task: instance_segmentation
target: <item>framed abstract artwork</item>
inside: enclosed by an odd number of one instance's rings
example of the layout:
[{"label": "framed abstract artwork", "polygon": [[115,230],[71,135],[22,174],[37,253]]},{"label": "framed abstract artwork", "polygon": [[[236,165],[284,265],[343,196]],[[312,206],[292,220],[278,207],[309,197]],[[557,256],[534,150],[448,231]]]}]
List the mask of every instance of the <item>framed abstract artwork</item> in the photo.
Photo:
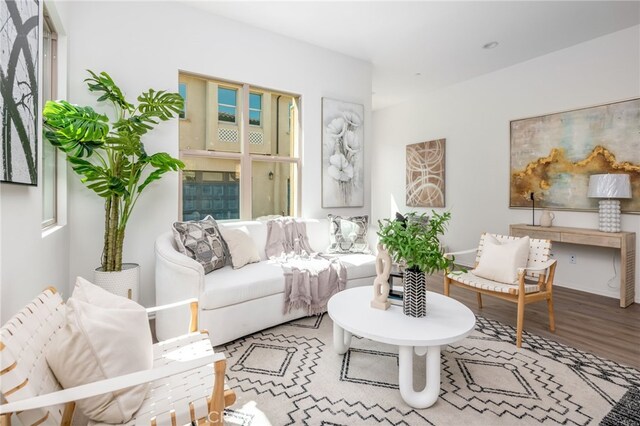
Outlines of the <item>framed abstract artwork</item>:
[{"label": "framed abstract artwork", "polygon": [[445,207],[445,145],[446,139],[435,140],[408,145],[406,147],[406,205],[410,207]]},{"label": "framed abstract artwork", "polygon": [[593,107],[510,121],[510,208],[531,207],[531,194],[534,194],[536,206],[558,210],[598,210],[598,200],[587,196],[589,176],[594,174],[623,173],[630,175],[633,198],[621,200],[622,213],[640,213],[640,99],[632,99]]},{"label": "framed abstract artwork", "polygon": [[359,207],[364,206],[364,119],[364,109],[363,105],[323,98],[322,103],[322,207],[326,208],[337,207]]},{"label": "framed abstract artwork", "polygon": [[37,185],[37,163],[39,107],[38,100],[39,10],[39,0],[13,0],[0,2],[0,89],[2,101],[0,105],[0,116],[2,120],[2,142],[0,146],[0,181],[33,185]]}]

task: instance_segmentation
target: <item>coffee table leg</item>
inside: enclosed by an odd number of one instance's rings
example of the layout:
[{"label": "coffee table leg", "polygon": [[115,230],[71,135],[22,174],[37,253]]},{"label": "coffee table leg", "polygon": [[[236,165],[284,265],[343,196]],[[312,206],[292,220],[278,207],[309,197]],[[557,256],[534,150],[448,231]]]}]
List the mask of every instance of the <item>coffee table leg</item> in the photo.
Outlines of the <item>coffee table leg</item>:
[{"label": "coffee table leg", "polygon": [[333,329],[333,342],[335,351],[339,354],[343,354],[347,352],[350,346],[352,335],[350,332],[346,331],[334,322]]},{"label": "coffee table leg", "polygon": [[[405,402],[412,407],[421,409],[430,407],[437,401],[440,390],[440,346],[434,346],[426,348],[426,384],[423,390],[416,392],[413,385],[413,359],[414,347],[410,346],[399,346],[399,386],[401,395]],[[417,353],[425,351],[420,351],[421,348],[416,348]]]}]

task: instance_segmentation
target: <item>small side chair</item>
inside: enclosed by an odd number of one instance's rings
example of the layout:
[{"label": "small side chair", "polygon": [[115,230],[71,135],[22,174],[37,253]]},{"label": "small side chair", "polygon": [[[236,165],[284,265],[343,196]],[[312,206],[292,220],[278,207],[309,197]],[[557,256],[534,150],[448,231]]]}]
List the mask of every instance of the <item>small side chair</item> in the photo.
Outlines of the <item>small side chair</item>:
[{"label": "small side chair", "polygon": [[[13,414],[25,425],[72,425],[76,400],[112,392],[145,383],[150,383],[146,397],[139,409],[127,425],[177,425],[202,423],[222,425],[224,408],[234,403],[236,398],[233,391],[224,387],[226,360],[224,353],[214,353],[207,332],[197,332],[197,300],[194,299],[149,309],[148,313],[190,304],[191,310],[190,333],[153,345],[154,363],[152,369],[138,372],[62,390],[45,359],[46,348],[55,334],[65,324],[65,304],[54,288],[48,288],[0,328],[0,403],[0,418],[3,426],[9,426]],[[90,421],[89,426],[99,425]]]},{"label": "small side chair", "polygon": [[[507,284],[479,277],[470,272],[458,272],[446,271],[444,279],[444,294],[450,297],[450,286],[457,286],[477,293],[478,306],[482,309],[482,295],[492,296],[517,304],[517,327],[516,344],[519,349],[522,343],[522,335],[524,320],[525,306],[533,302],[546,301],[548,309],[550,330],[555,332],[555,321],[553,307],[553,283],[556,265],[556,260],[550,259],[551,241],[542,239],[530,239],[529,252],[526,268],[518,268],[517,274],[518,278],[517,283]],[[478,248],[446,254],[450,256],[466,254],[477,252],[474,268],[476,268],[481,257],[487,234],[481,236]],[[492,234],[500,243],[506,243],[519,239],[516,237]]]}]

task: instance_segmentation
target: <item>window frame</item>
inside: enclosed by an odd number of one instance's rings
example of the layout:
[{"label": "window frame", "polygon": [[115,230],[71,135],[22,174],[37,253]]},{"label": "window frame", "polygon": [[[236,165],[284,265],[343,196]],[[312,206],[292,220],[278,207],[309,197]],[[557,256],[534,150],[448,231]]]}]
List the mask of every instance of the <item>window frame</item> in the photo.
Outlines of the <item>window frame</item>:
[{"label": "window frame", "polygon": [[[50,36],[50,49],[49,54],[50,70],[49,83],[51,99],[56,99],[58,90],[58,34],[45,5],[43,8],[43,45],[47,28]],[[44,202],[45,185],[44,184],[45,174],[42,170],[42,186],[41,229],[44,231],[57,226],[59,221],[58,206],[58,180],[59,164],[57,149],[54,148],[53,155],[53,178],[52,189],[53,217],[45,219]],[[45,74],[44,57],[44,46],[43,49],[43,66],[42,85],[44,85]],[[48,100],[43,92],[42,102],[44,104]],[[44,168],[44,160],[45,150],[43,147],[42,152],[43,157],[42,162]],[[43,144],[48,142],[43,139]]]},{"label": "window frame", "polygon": [[[256,92],[252,90],[249,94],[249,125],[255,127],[262,127],[263,121],[263,93]],[[260,102],[260,108],[256,109],[251,107],[251,95],[255,95],[259,96]],[[256,110],[259,114],[259,124],[251,124],[251,111],[256,112]]]},{"label": "window frame", "polygon": [[[301,129],[302,129],[301,112],[302,95],[279,90],[267,89],[245,83],[236,82],[179,70],[179,74],[189,75],[207,80],[216,82],[220,87],[229,88],[226,84],[236,86],[236,105],[239,101],[238,96],[242,96],[241,108],[236,107],[236,124],[240,131],[240,152],[233,152],[191,149],[179,149],[179,157],[187,156],[239,160],[240,164],[239,190],[240,218],[230,220],[254,220],[252,216],[252,165],[254,161],[292,164],[296,165],[295,187],[292,191],[291,216],[299,216],[301,212],[302,182]],[[251,92],[261,94],[261,108],[264,104],[263,91],[284,95],[292,98],[293,119],[290,115],[289,120],[295,120],[296,125],[295,140],[292,153],[290,157],[272,155],[256,154],[250,154],[249,129],[256,126],[249,125],[249,96]],[[178,218],[183,221],[183,171],[179,171],[179,189]],[[235,123],[217,121],[229,125]],[[263,115],[261,110],[261,125]]]}]

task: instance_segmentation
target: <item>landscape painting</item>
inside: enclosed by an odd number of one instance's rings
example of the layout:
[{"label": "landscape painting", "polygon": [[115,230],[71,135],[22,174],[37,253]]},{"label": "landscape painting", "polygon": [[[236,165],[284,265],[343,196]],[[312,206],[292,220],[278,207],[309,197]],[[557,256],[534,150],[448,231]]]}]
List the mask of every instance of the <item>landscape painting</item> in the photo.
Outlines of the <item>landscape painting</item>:
[{"label": "landscape painting", "polygon": [[511,163],[510,168],[510,207],[531,207],[530,193],[534,193],[537,207],[559,210],[598,210],[598,200],[587,197],[589,176],[593,174],[612,173],[625,173],[630,175],[633,198],[621,200],[622,213],[640,213],[640,99],[632,99],[599,106],[511,121],[510,126]]},{"label": "landscape painting", "polygon": [[445,138],[436,140],[407,145],[406,150],[406,205],[410,207],[445,207]]},{"label": "landscape painting", "polygon": [[322,103],[322,207],[326,208],[335,207],[360,207],[364,205],[364,120],[364,105],[323,98]]}]

